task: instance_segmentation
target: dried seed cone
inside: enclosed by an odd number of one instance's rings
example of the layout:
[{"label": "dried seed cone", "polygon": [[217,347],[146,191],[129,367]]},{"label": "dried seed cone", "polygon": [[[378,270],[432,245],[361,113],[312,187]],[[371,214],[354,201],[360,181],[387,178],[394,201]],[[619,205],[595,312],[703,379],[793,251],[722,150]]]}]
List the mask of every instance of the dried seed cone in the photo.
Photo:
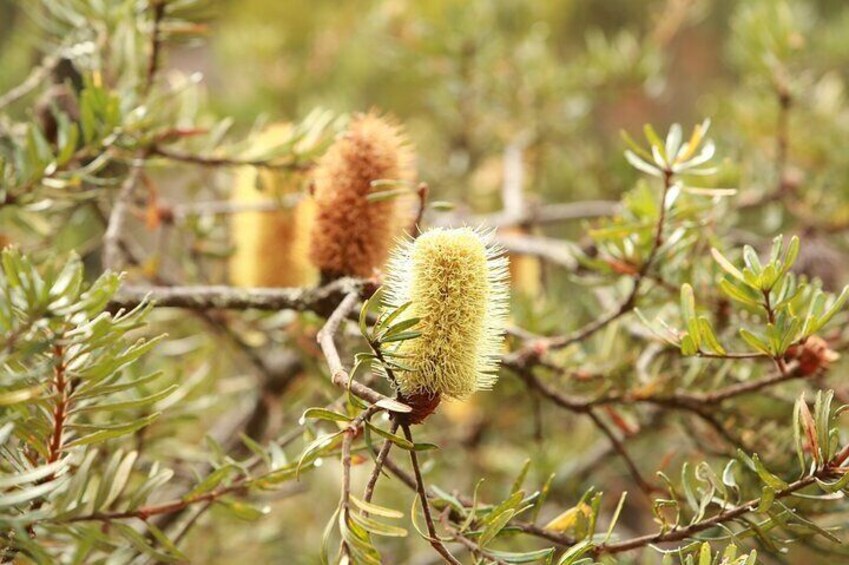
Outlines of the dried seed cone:
[{"label": "dried seed cone", "polygon": [[345,276],[369,277],[384,265],[392,242],[410,220],[410,205],[403,199],[393,199],[375,202],[366,200],[370,193],[382,190],[373,188],[371,182],[378,180],[389,180],[410,182],[414,180],[414,153],[405,135],[397,125],[373,113],[357,115],[352,120],[346,133],[335,142],[318,162],[314,175],[314,197],[317,208],[316,220],[312,230],[310,257],[326,278]]},{"label": "dried seed cone", "polygon": [[385,307],[392,309],[406,303],[411,303],[402,316],[421,319],[414,329],[422,333],[420,337],[400,342],[397,353],[401,353],[400,363],[412,370],[395,372],[402,399],[427,394],[463,400],[477,390],[491,388],[497,378],[498,357],[501,352],[505,322],[508,312],[508,260],[501,255],[501,249],[491,243],[491,236],[469,228],[451,229],[434,229],[426,232],[414,241],[404,242],[393,254],[387,267]]},{"label": "dried seed cone", "polygon": [[[232,285],[243,287],[290,287],[311,285],[317,281],[318,273],[307,257],[311,227],[314,216],[314,203],[305,198],[293,207],[270,211],[237,212],[231,219],[232,241],[234,245],[234,250],[228,266]],[[304,173],[245,167],[236,172],[232,201],[238,204],[247,204],[265,202],[299,192],[306,179]],[[251,149],[252,153],[267,151],[286,141],[293,127],[286,122],[271,125],[258,135]]]}]

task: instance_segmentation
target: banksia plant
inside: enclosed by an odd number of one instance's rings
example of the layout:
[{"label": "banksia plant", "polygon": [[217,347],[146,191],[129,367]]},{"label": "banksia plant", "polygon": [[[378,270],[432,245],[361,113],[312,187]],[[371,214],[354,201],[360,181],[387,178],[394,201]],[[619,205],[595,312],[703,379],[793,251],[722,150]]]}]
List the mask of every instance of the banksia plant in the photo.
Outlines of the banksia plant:
[{"label": "banksia plant", "polygon": [[[311,225],[314,217],[314,203],[307,199],[303,199],[292,207],[266,211],[247,211],[234,214],[231,223],[234,251],[230,258],[229,271],[232,284],[243,287],[279,287],[302,286],[313,284],[317,278],[317,272],[307,257]],[[274,170],[266,168],[244,167],[237,172],[231,200],[237,204],[249,204],[284,198],[299,191],[305,180],[304,173]],[[259,135],[251,148],[251,153],[267,151],[286,141],[292,130],[292,124],[278,123],[269,126]]]},{"label": "banksia plant", "polygon": [[385,263],[392,242],[410,222],[410,208],[405,198],[369,199],[369,195],[378,191],[372,183],[379,180],[411,183],[414,178],[414,153],[405,135],[398,125],[374,113],[367,113],[353,118],[345,134],[336,141],[319,161],[314,174],[314,198],[317,208],[316,220],[312,230],[310,258],[326,280],[345,276],[369,277]]},{"label": "banksia plant", "polygon": [[402,341],[392,353],[400,358],[404,368],[394,372],[400,399],[414,408],[408,423],[418,423],[434,410],[442,397],[465,399],[478,390],[491,388],[497,378],[498,357],[501,352],[505,322],[508,312],[508,262],[501,249],[490,241],[490,235],[469,228],[429,230],[415,240],[403,242],[394,252],[388,264],[384,303],[388,311],[408,305],[402,315],[408,319],[419,319],[414,328],[420,335],[416,338]]}]

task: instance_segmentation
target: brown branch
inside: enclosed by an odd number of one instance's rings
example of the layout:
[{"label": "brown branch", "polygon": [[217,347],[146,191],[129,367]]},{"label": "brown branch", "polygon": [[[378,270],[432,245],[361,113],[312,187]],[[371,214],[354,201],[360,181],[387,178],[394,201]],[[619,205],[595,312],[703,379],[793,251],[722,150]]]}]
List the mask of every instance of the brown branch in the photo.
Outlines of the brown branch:
[{"label": "brown branch", "polygon": [[652,395],[626,393],[609,395],[588,399],[580,397],[573,397],[556,390],[544,383],[529,370],[515,371],[529,387],[537,391],[558,406],[577,413],[584,413],[597,406],[612,404],[647,403],[676,408],[689,409],[718,404],[726,400],[758,391],[791,380],[808,377],[801,370],[798,363],[792,363],[787,368],[786,373],[775,373],[759,379],[727,386],[713,391],[701,392],[694,392],[683,390]]},{"label": "brown branch", "polygon": [[[386,439],[376,457],[375,464],[364,491],[364,501],[368,503],[372,500],[377,482],[381,474],[384,464],[393,444],[392,440]],[[398,428],[398,423],[393,420],[390,430],[390,434],[395,434]]]},{"label": "brown branch", "polygon": [[638,486],[650,500],[653,492],[660,490],[645,480],[633,460],[630,456],[623,444],[616,435],[593,410],[588,410],[586,413],[603,434],[609,439],[614,449],[624,461],[631,475]]},{"label": "brown branch", "polygon": [[372,404],[396,413],[407,413],[411,411],[410,407],[386,396],[350,378],[342,363],[334,341],[334,336],[342,322],[354,308],[360,297],[358,292],[349,292],[329,317],[317,336],[317,340],[325,357],[331,373],[331,380],[335,385],[348,390],[356,396]]},{"label": "brown branch", "polygon": [[[69,391],[65,373],[66,369],[64,357],[64,348],[59,342],[53,346],[54,372],[53,385],[56,397],[56,401],[53,411],[53,429],[48,449],[47,463],[53,463],[59,459],[62,449],[65,420],[67,415]],[[51,480],[52,476],[44,481]]]},{"label": "brown branch", "polygon": [[456,225],[485,225],[500,228],[531,224],[538,225],[553,224],[568,221],[610,216],[614,215],[620,207],[620,203],[615,201],[581,201],[577,202],[553,203],[536,206],[529,206],[519,214],[503,211],[491,214],[470,215],[458,213],[439,217],[434,223],[444,227]]},{"label": "brown branch", "polygon": [[[453,565],[462,565],[447,549],[438,537],[430,510],[430,504],[419,466],[417,455],[415,449],[411,449],[409,452],[415,479],[416,490],[420,499],[429,537],[428,541],[435,550],[449,563]],[[406,439],[412,443],[413,439],[408,425],[404,424],[402,426]]]},{"label": "brown branch", "polygon": [[134,162],[128,175],[122,184],[116,197],[114,205],[109,217],[106,229],[103,238],[103,268],[118,271],[122,269],[125,258],[121,246],[121,242],[124,232],[126,220],[131,205],[132,195],[143,172],[145,154],[144,150],[140,150],[137,154],[136,162]]},{"label": "brown branch", "polygon": [[216,201],[177,204],[170,207],[170,211],[176,219],[182,220],[189,216],[200,215],[228,215],[249,212],[273,212],[291,208],[303,200],[305,196],[300,193],[283,195],[281,199],[272,199],[256,202]]},{"label": "brown branch", "polygon": [[776,193],[783,196],[791,186],[787,181],[787,176],[786,172],[788,159],[789,147],[789,116],[792,103],[792,98],[786,86],[782,84],[777,87],[777,94],[779,107],[777,120],[776,133],[776,161],[775,161],[777,184]]},{"label": "brown branch", "polygon": [[143,90],[145,95],[149,92],[153,84],[159,65],[161,46],[160,26],[165,14],[166,4],[166,0],[151,0],[150,6],[152,10],[152,27],[150,39],[150,51]]},{"label": "brown branch", "polygon": [[282,310],[312,311],[324,316],[332,313],[339,301],[349,293],[353,293],[357,299],[365,284],[363,280],[345,278],[336,280],[322,287],[312,288],[241,288],[226,286],[124,286],[108,304],[108,309],[114,312],[120,309],[131,309],[146,300],[153,302],[156,307],[172,307],[203,311],[225,309],[245,310],[249,309],[277,311]]},{"label": "brown branch", "polygon": [[312,169],[312,164],[289,160],[281,162],[273,159],[242,159],[231,157],[204,156],[172,150],[159,145],[155,145],[149,148],[150,154],[171,160],[206,167],[234,167],[251,166],[261,168],[284,170],[303,171]]},{"label": "brown branch", "polygon": [[417,188],[418,206],[416,216],[409,231],[413,238],[417,238],[421,233],[423,218],[426,209],[429,190],[427,183],[421,182]]},{"label": "brown branch", "polygon": [[[153,505],[144,506],[134,510],[118,512],[98,512],[85,515],[70,517],[62,521],[68,523],[94,521],[110,522],[115,520],[134,519],[145,521],[154,516],[178,512],[198,503],[205,502],[214,502],[226,495],[236,493],[244,493],[253,481],[245,478],[231,485],[224,487],[186,499],[179,499]],[[294,488],[290,494],[301,492],[301,488]]]}]

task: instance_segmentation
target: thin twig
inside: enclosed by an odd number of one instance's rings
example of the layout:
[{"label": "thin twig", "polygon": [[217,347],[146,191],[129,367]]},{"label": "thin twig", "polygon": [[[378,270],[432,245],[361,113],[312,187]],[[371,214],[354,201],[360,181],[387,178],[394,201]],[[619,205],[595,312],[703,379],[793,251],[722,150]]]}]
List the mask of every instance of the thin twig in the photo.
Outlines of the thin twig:
[{"label": "thin twig", "polygon": [[348,390],[356,396],[370,403],[394,412],[407,413],[411,411],[409,407],[378,392],[350,378],[342,363],[334,341],[334,336],[342,322],[353,309],[359,300],[359,292],[350,292],[338,305],[317,335],[317,340],[325,357],[331,373],[331,380],[335,385]]},{"label": "thin twig", "polygon": [[[376,457],[374,467],[366,485],[364,493],[364,501],[368,503],[372,500],[377,482],[381,474],[384,464],[393,444],[392,440],[386,439]],[[398,428],[398,423],[393,420],[392,424],[390,428],[390,433],[394,435]]]},{"label": "thin twig", "polygon": [[140,151],[137,155],[136,163],[134,162],[128,175],[122,184],[114,203],[103,238],[103,268],[118,271],[122,269],[124,261],[124,257],[121,246],[127,216],[131,206],[132,196],[137,184],[143,173],[143,166],[145,155],[144,151]]},{"label": "thin twig", "polygon": [[292,208],[304,199],[304,195],[300,193],[283,195],[281,199],[271,199],[255,202],[238,202],[230,200],[183,203],[172,206],[170,209],[175,219],[183,220],[188,217],[198,215],[227,215],[251,212],[273,212]]},{"label": "thin twig", "polygon": [[[463,565],[448,550],[440,540],[437,534],[430,510],[430,505],[419,466],[416,451],[412,449],[409,451],[411,463],[414,473],[416,485],[416,490],[420,499],[429,537],[428,541],[435,550],[449,563],[453,565]],[[404,424],[402,426],[406,439],[412,443],[413,439],[408,425]]]},{"label": "thin twig", "polygon": [[607,436],[616,452],[617,452],[625,463],[630,473],[638,486],[650,500],[652,493],[658,491],[659,489],[645,480],[623,444],[615,434],[593,410],[588,410],[587,414],[593,422],[605,436]]},{"label": "thin twig", "polygon": [[51,72],[53,68],[59,60],[58,54],[51,54],[44,57],[39,65],[34,68],[22,83],[8,91],[2,96],[0,96],[0,110],[22,98],[36,88]]},{"label": "thin twig", "polygon": [[152,28],[150,38],[150,50],[143,91],[145,95],[149,92],[154,82],[159,65],[161,46],[161,42],[160,25],[165,14],[166,4],[166,0],[152,0],[150,5],[152,12]]},{"label": "thin twig", "polygon": [[434,223],[444,227],[458,225],[485,225],[500,228],[531,224],[538,225],[552,224],[561,222],[612,216],[619,210],[621,203],[614,201],[581,201],[577,202],[551,203],[538,206],[529,206],[523,213],[518,215],[504,211],[491,214],[474,215],[457,213],[448,215],[441,215],[434,218]]}]

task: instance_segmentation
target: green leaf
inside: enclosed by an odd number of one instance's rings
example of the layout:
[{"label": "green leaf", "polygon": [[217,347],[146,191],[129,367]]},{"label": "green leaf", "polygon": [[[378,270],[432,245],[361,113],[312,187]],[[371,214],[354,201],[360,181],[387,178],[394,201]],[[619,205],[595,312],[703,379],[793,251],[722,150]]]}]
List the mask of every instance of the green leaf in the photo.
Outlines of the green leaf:
[{"label": "green leaf", "polygon": [[762,271],[763,268],[756,252],[753,247],[749,245],[745,245],[743,249],[743,257],[746,265],[755,275],[759,275]]},{"label": "green leaf", "polygon": [[69,466],[69,458],[64,458],[51,463],[36,467],[28,471],[18,472],[5,476],[0,476],[0,489],[6,490],[10,488],[24,484],[37,482],[49,476],[58,476]]},{"label": "green leaf", "polygon": [[410,331],[406,332],[403,332],[382,338],[381,342],[385,343],[403,341],[417,338],[421,336],[421,332],[417,331]]},{"label": "green leaf", "polygon": [[753,454],[751,458],[755,471],[764,483],[771,488],[777,491],[785,489],[788,487],[787,483],[766,469],[760,460],[757,454]]},{"label": "green leaf", "polygon": [[26,488],[6,493],[0,494],[0,507],[14,506],[44,496],[65,484],[69,478],[67,474],[54,480]]},{"label": "green leaf", "polygon": [[406,450],[414,450],[414,444],[404,438],[389,432],[367,421],[365,423],[369,430],[386,439],[387,439],[396,445]]},{"label": "green leaf", "polygon": [[691,336],[687,333],[681,337],[681,351],[682,355],[687,356],[692,356],[698,354],[698,349]]},{"label": "green leaf", "polygon": [[606,535],[605,535],[603,543],[607,543],[611,536],[618,520],[621,512],[624,506],[625,501],[627,496],[627,492],[623,492],[620,498],[615,511],[611,519]]},{"label": "green leaf", "polygon": [[668,160],[668,156],[665,152],[665,145],[658,134],[656,132],[651,124],[645,124],[643,129],[646,138],[649,142],[652,147],[658,149],[661,153],[664,158],[664,160]]},{"label": "green leaf", "polygon": [[180,387],[176,384],[168,387],[158,392],[145,397],[138,398],[138,399],[109,403],[90,404],[86,406],[82,406],[74,409],[69,413],[82,413],[106,411],[117,411],[128,410],[152,405],[161,400],[169,396]]},{"label": "green leaf", "polygon": [[515,512],[513,509],[508,509],[488,519],[488,524],[483,531],[478,540],[479,545],[482,547],[486,546],[491,541],[492,541],[514,516]]},{"label": "green leaf", "polygon": [[548,559],[555,553],[555,548],[549,548],[526,552],[515,552],[499,551],[488,549],[487,554],[494,558],[507,563],[531,563]]},{"label": "green leaf", "polygon": [[531,462],[531,458],[526,458],[524,463],[520,472],[514,481],[513,485],[511,489],[511,495],[519,492],[530,468]]},{"label": "green leaf", "polygon": [[766,513],[770,508],[775,499],[776,493],[774,489],[766,485],[762,487],[762,495],[760,500],[758,504],[757,511],[762,513]]},{"label": "green leaf", "polygon": [[720,266],[724,270],[730,275],[741,282],[745,282],[745,279],[741,271],[738,269],[729,261],[715,248],[711,248],[711,253],[714,259]]},{"label": "green leaf", "polygon": [[210,492],[216,489],[226,480],[230,477],[235,475],[239,472],[239,468],[235,465],[229,464],[216,469],[190,491],[181,497],[185,501],[190,501],[202,495]]},{"label": "green leaf", "polygon": [[745,283],[734,283],[730,278],[724,278],[720,283],[720,289],[731,298],[746,305],[755,307],[761,305],[762,295],[758,294]]},{"label": "green leaf", "polygon": [[301,418],[303,420],[312,419],[316,419],[328,421],[346,422],[350,422],[352,419],[344,415],[324,408],[316,407],[311,407],[304,412]]},{"label": "green leaf", "polygon": [[[158,412],[131,422],[120,424],[103,429],[103,426],[85,427],[87,429],[91,429],[98,430],[78,438],[68,443],[65,447],[67,449],[78,446],[89,445],[102,442],[130,434],[149,425],[158,418],[159,414]],[[80,429],[84,427],[79,425],[70,426],[68,427]]]},{"label": "green leaf", "polygon": [[386,537],[406,537],[408,533],[406,529],[396,526],[386,524],[365,516],[356,512],[351,512],[348,516],[369,533]]},{"label": "green leaf", "polygon": [[409,188],[397,188],[389,190],[376,192],[372,192],[366,195],[366,200],[371,203],[376,203],[391,200],[403,195],[411,193]]},{"label": "green leaf", "polygon": [[571,547],[563,554],[558,562],[558,565],[572,565],[585,554],[591,550],[593,546],[590,540],[586,539],[579,542]]},{"label": "green leaf", "polygon": [[247,521],[256,521],[269,514],[270,510],[269,506],[258,507],[245,501],[225,499],[219,498],[217,502],[228,509],[233,515],[240,519]]},{"label": "green leaf", "polygon": [[701,345],[700,329],[695,310],[695,302],[693,290],[690,285],[685,283],[681,287],[681,306],[683,319],[688,331],[688,335],[696,352],[699,350]]},{"label": "green leaf", "polygon": [[381,341],[386,341],[386,338],[391,336],[396,335],[414,326],[420,322],[420,318],[409,318],[387,328],[385,332]]},{"label": "green leaf", "polygon": [[376,505],[372,503],[364,501],[353,495],[349,495],[349,499],[361,510],[367,513],[388,518],[403,518],[404,514],[402,512],[392,509]]},{"label": "green leaf", "polygon": [[698,321],[701,334],[705,345],[709,352],[719,355],[725,355],[726,351],[722,345],[720,344],[708,319],[704,316],[700,316]]},{"label": "green leaf", "polygon": [[754,349],[769,356],[773,355],[769,345],[761,338],[748,330],[744,328],[740,328],[739,333],[742,338]]}]

